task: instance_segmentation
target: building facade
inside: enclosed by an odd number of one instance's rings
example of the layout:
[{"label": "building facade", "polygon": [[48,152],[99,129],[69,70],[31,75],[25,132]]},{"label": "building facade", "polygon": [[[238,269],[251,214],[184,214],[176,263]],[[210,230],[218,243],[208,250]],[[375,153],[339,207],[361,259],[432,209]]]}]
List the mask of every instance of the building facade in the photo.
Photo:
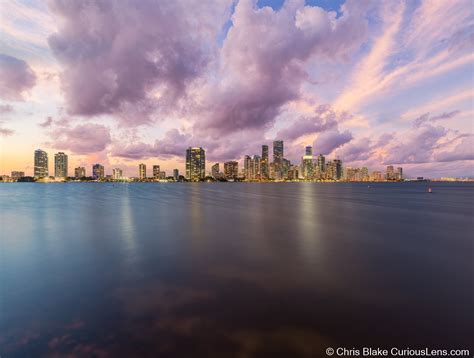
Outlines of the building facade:
[{"label": "building facade", "polygon": [[44,178],[49,176],[48,165],[48,154],[44,151],[40,149],[36,150],[35,149],[34,158],[34,177],[37,178]]},{"label": "building facade", "polygon": [[268,145],[262,145],[262,149],[261,168],[261,177],[264,179],[268,179],[269,177],[269,152]]},{"label": "building facade", "polygon": [[76,167],[74,171],[74,174],[75,178],[82,178],[86,176],[86,174],[85,167]]},{"label": "building facade", "polygon": [[173,179],[176,181],[180,180],[179,179],[179,170],[177,169],[173,169]]},{"label": "building facade", "polygon": [[284,144],[282,140],[278,140],[273,142],[273,153],[274,175],[274,179],[280,180],[283,179],[284,175],[283,161],[284,155]]},{"label": "building facade", "polygon": [[220,177],[220,167],[219,163],[215,163],[211,168],[211,174],[214,179],[219,179]]},{"label": "building facade", "polygon": [[119,168],[114,168],[112,174],[112,178],[115,180],[119,180],[123,178],[123,171]]},{"label": "building facade", "polygon": [[224,163],[224,174],[226,179],[228,180],[232,180],[237,178],[238,176],[238,162],[236,161],[229,161]]},{"label": "building facade", "polygon": [[99,164],[94,164],[92,168],[92,173],[93,178],[97,179],[101,179],[105,178],[105,170],[103,165]]},{"label": "building facade", "polygon": [[141,180],[145,180],[147,176],[146,175],[146,165],[144,163],[140,163],[139,166],[139,179]]},{"label": "building facade", "polygon": [[11,178],[15,180],[19,179],[20,178],[25,177],[25,173],[22,171],[12,171],[11,174]]},{"label": "building facade", "polygon": [[201,180],[205,178],[205,152],[203,148],[199,147],[189,147],[186,151],[186,179],[193,181],[197,181]]}]

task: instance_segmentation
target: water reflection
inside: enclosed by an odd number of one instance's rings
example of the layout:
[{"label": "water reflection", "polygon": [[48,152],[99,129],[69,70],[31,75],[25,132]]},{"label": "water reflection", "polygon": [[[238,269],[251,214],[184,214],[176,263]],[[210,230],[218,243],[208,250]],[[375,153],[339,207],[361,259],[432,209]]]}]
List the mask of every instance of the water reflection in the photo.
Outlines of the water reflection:
[{"label": "water reflection", "polygon": [[[142,184],[126,185],[91,184],[39,185],[24,184],[0,186],[2,250],[0,275],[3,305],[0,312],[0,346],[7,357],[80,355],[112,356],[162,356],[224,357],[261,356],[305,357],[324,356],[324,347],[369,345],[432,346],[443,344],[465,349],[471,344],[473,263],[472,258],[472,186],[447,185],[435,195],[428,196],[416,185],[377,186],[369,193],[366,186],[310,184],[229,184],[165,185]],[[439,324],[425,326],[435,316]]]}]

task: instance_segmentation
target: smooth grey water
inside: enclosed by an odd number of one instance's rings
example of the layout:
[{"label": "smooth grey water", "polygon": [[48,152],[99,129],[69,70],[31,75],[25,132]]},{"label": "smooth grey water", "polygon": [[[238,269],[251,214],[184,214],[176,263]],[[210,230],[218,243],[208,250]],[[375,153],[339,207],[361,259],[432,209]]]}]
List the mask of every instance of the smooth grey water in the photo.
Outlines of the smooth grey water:
[{"label": "smooth grey water", "polygon": [[375,184],[311,183],[258,184],[254,183],[178,184],[101,184],[97,183],[39,184],[0,184],[0,357],[80,356],[115,357],[254,357],[324,357],[326,347],[359,348],[363,347],[438,348],[474,349],[473,236],[473,212],[474,184],[431,183],[434,193],[428,195],[426,183]]}]

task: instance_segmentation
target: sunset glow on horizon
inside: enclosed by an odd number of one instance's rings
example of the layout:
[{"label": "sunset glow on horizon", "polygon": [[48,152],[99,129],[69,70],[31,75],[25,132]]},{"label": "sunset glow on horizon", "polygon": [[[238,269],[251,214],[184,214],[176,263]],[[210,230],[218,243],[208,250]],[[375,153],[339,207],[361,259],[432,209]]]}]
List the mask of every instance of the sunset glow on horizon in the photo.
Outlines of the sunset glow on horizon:
[{"label": "sunset glow on horizon", "polygon": [[169,173],[176,167],[183,172],[186,147],[193,146],[206,148],[207,171],[214,162],[241,161],[245,155],[259,152],[262,144],[270,144],[275,140],[285,140],[285,157],[298,163],[307,145],[331,159],[340,157],[344,165],[382,170],[388,165],[403,166],[406,177],[472,177],[474,154],[473,116],[474,112],[474,18],[472,2],[466,1],[302,1],[215,0],[211,1],[24,1],[2,1],[0,10],[0,176],[18,170],[33,175],[33,151],[41,147],[52,158],[59,150],[69,155],[70,172],[77,166],[85,166],[88,176],[94,163],[102,163],[109,175],[116,166],[122,168],[126,176],[138,176],[138,163],[158,164]]}]

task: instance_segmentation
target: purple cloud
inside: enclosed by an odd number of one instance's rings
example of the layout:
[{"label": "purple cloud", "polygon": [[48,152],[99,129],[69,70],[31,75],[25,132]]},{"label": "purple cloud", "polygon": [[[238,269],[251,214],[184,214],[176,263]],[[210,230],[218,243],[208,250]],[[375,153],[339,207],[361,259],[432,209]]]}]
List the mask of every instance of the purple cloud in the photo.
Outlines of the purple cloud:
[{"label": "purple cloud", "polygon": [[463,135],[459,144],[457,144],[455,148],[451,151],[443,151],[435,155],[435,160],[441,162],[447,162],[463,160],[474,160],[474,135],[471,134],[467,135]]},{"label": "purple cloud", "polygon": [[187,147],[198,144],[192,144],[193,141],[192,136],[183,134],[176,129],[170,129],[165,135],[163,139],[154,141],[154,144],[150,144],[139,142],[124,146],[115,146],[112,150],[111,155],[115,157],[119,157],[131,159],[143,159],[151,157],[162,157],[183,156]]},{"label": "purple cloud", "polygon": [[298,138],[304,135],[325,131],[335,128],[338,122],[351,117],[346,113],[338,114],[327,105],[320,105],[315,110],[315,115],[311,117],[302,117],[293,122],[290,126],[278,132],[277,137],[290,141]]},{"label": "purple cloud", "polygon": [[55,138],[51,146],[63,150],[68,150],[76,154],[88,154],[103,151],[107,145],[111,143],[111,136],[108,128],[103,125],[88,123],[73,127],[60,127],[53,130],[51,134],[53,138]]},{"label": "purple cloud", "polygon": [[349,142],[353,139],[352,133],[347,130],[340,132],[337,128],[322,133],[319,135],[314,144],[314,149],[315,153],[320,153],[325,155],[329,154],[334,150]]},{"label": "purple cloud", "polygon": [[440,120],[449,119],[454,117],[461,112],[458,110],[457,110],[449,112],[445,112],[439,115],[433,116],[431,116],[429,112],[422,115],[413,120],[413,125],[416,129],[417,128],[426,123],[435,122]]},{"label": "purple cloud", "polygon": [[23,92],[24,92],[32,88],[36,82],[36,75],[26,62],[20,59],[10,56],[4,54],[0,54],[0,98],[6,100],[19,101],[23,100]]},{"label": "purple cloud", "polygon": [[53,122],[53,120],[51,116],[48,116],[44,121],[38,124],[41,127],[46,128],[51,126]]},{"label": "purple cloud", "polygon": [[125,124],[134,125],[148,122],[150,113],[158,107],[173,107],[177,100],[185,96],[188,86],[201,75],[212,58],[215,36],[225,21],[223,14],[229,11],[230,5],[220,1],[197,1],[192,4],[187,1],[160,2],[154,1],[141,1],[93,2],[80,0],[71,2],[53,0],[50,9],[62,19],[57,33],[49,37],[49,44],[54,54],[64,68],[61,79],[68,111],[72,114],[91,116],[101,114],[120,114]]},{"label": "purple cloud", "polygon": [[268,7],[258,9],[252,1],[242,1],[237,4],[232,20],[232,25],[220,54],[221,66],[220,75],[223,80],[218,85],[211,85],[203,91],[205,109],[202,118],[196,125],[197,130],[206,133],[211,133],[216,136],[247,128],[266,129],[280,112],[283,105],[300,97],[301,85],[310,78],[305,69],[305,63],[313,56],[332,58],[344,58],[366,40],[367,24],[364,14],[364,5],[351,1],[343,7],[344,14],[336,20],[334,13],[325,11],[318,7],[305,6],[301,3],[286,2],[278,12]]}]

